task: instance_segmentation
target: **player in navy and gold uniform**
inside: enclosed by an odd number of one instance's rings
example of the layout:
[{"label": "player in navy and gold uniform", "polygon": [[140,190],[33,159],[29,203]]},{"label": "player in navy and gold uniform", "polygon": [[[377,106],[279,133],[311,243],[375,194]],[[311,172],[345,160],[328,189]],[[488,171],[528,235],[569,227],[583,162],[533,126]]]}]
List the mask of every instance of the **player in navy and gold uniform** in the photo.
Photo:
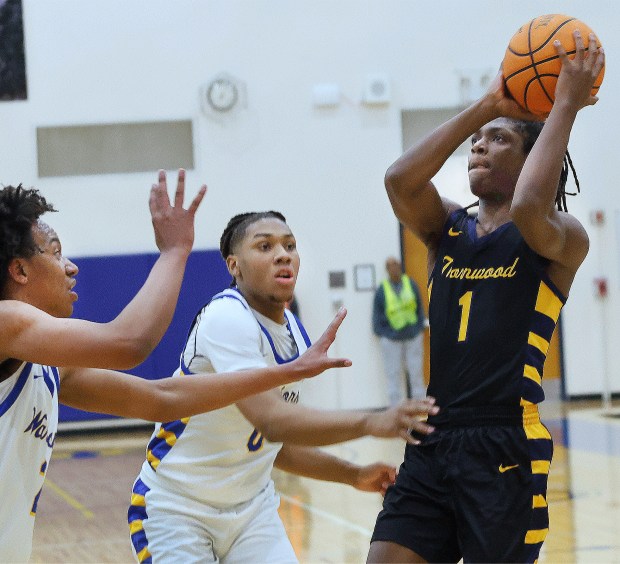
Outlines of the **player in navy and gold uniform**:
[{"label": "player in navy and gold uniform", "polygon": [[[429,316],[435,333],[431,342],[432,374],[439,375],[432,379],[429,395],[442,398],[442,418],[450,409],[469,406],[508,405],[519,406],[521,402],[538,403],[544,398],[540,382],[545,357],[560,309],[565,299],[546,274],[549,261],[534,252],[525,242],[514,223],[505,223],[488,235],[479,237],[476,228],[477,220],[461,208],[450,215],[437,251],[437,257],[430,281],[431,294]],[[488,353],[501,350],[501,355]]]},{"label": "player in navy and gold uniform", "polygon": [[[569,61],[561,44],[556,47],[562,63],[555,104],[544,125],[520,109],[505,93],[501,73],[484,96],[396,160],[386,175],[386,187],[397,217],[424,242],[429,252],[430,396],[435,397],[441,411],[428,419],[437,431],[423,438],[419,446],[408,445],[395,486],[388,490],[376,524],[368,562],[524,562],[535,562],[548,530],[546,487],[552,452],[551,436],[539,419],[537,406],[544,398],[541,382],[543,367],[550,340],[575,275],[588,250],[588,237],[580,223],[566,212],[564,187],[570,163],[566,153],[569,135],[579,109],[596,102],[589,92],[605,58],[591,37],[587,52],[582,38],[575,31],[576,57]],[[471,192],[479,198],[477,216],[439,195],[431,180],[447,159],[470,135],[472,143],[468,167]]]}]

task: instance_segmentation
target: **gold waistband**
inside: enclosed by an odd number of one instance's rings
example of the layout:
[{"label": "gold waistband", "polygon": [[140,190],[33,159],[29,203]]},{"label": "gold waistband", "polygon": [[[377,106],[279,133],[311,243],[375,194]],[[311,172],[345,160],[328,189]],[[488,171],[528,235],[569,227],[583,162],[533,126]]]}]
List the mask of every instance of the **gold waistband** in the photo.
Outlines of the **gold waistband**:
[{"label": "gold waistband", "polygon": [[523,406],[523,425],[530,425],[540,423],[540,419],[539,412],[537,404],[529,404]]}]

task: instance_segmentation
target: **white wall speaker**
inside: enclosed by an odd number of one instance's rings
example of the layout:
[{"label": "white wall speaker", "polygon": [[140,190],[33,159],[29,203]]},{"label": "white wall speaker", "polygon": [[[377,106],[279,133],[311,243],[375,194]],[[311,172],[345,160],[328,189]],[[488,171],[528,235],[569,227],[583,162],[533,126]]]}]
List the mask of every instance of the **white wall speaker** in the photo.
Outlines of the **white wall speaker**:
[{"label": "white wall speaker", "polygon": [[372,74],[367,75],[362,94],[362,103],[370,105],[382,105],[390,103],[392,97],[390,80],[386,74]]}]

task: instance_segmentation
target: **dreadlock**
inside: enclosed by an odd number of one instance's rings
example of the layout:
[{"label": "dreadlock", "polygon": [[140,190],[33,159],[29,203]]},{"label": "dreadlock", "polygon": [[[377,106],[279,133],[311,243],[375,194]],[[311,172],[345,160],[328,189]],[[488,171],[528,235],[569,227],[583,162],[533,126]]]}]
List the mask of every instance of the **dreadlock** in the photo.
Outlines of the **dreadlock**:
[{"label": "dreadlock", "polygon": [[12,259],[21,257],[26,258],[33,256],[37,249],[32,234],[32,228],[36,223],[39,217],[45,213],[56,211],[36,189],[24,189],[21,184],[16,187],[12,186],[7,186],[0,190],[0,295],[2,294],[8,277],[8,265]]},{"label": "dreadlock", "polygon": [[[569,153],[567,150],[564,156],[562,168],[559,180],[555,199],[555,203],[559,211],[567,212],[566,195],[576,195],[576,193],[566,192],[566,187],[569,170],[571,171],[577,188],[577,192],[580,192],[580,187],[576,172]],[[514,123],[516,129],[523,135],[524,141],[524,149],[526,156],[531,151],[543,127],[544,122],[515,120]]]},{"label": "dreadlock", "polygon": [[[580,192],[580,184],[572,160],[568,151],[568,149],[565,154],[557,192],[555,202],[558,208],[558,210],[566,212],[568,211],[567,207],[566,198],[567,195],[573,196]],[[578,192],[567,192],[565,191],[569,170],[571,171]]]},{"label": "dreadlock", "polygon": [[[251,212],[239,214],[230,219],[220,239],[220,252],[225,261],[229,255],[233,253],[239,242],[244,238],[247,228],[252,224],[262,219],[269,218],[277,218],[286,224],[286,218],[280,212],[274,211],[267,211],[263,212]],[[236,281],[233,276],[231,287],[235,285]]]},{"label": "dreadlock", "polygon": [[[580,186],[574,165],[567,149],[564,156],[563,163],[555,198],[555,204],[558,210],[568,212],[566,198],[567,195],[573,196],[580,192]],[[523,136],[523,146],[526,156],[531,151],[543,127],[544,122],[535,121],[511,120],[515,128]],[[566,192],[566,187],[569,171],[571,171],[578,192]],[[478,201],[464,208],[467,209],[477,206]]]}]

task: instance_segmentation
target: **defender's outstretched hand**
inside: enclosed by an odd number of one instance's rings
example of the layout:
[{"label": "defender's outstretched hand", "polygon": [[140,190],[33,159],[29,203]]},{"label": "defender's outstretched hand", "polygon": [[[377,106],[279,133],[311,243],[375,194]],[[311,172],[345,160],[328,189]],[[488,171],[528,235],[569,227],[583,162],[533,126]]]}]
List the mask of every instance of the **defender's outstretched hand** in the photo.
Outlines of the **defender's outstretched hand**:
[{"label": "defender's outstretched hand", "polygon": [[347,313],[346,308],[340,308],[336,315],[320,338],[300,357],[295,362],[296,373],[299,375],[299,379],[315,376],[330,368],[350,367],[352,363],[349,359],[339,358],[331,358],[327,356],[328,351],[335,339],[338,330]]},{"label": "defender's outstretched hand", "polygon": [[149,204],[157,247],[162,252],[173,249],[177,249],[189,254],[192,248],[194,240],[194,222],[195,214],[207,190],[206,185],[202,185],[198,193],[187,209],[183,208],[185,188],[185,169],[179,169],[177,184],[173,205],[171,205],[168,193],[165,170],[160,170],[158,174],[158,183],[152,185]]},{"label": "defender's outstretched hand", "polygon": [[429,415],[433,415],[439,412],[439,408],[435,404],[435,399],[430,396],[422,400],[405,400],[398,405],[381,412],[379,412],[368,418],[368,434],[373,436],[386,438],[401,437],[410,444],[419,444],[420,441],[411,436],[411,431],[425,435],[429,434],[435,429],[423,421]]},{"label": "defender's outstretched hand", "polygon": [[355,473],[353,479],[352,486],[361,491],[372,492],[377,492],[385,495],[387,488],[395,483],[396,475],[396,468],[383,463],[378,462],[365,466],[360,466]]}]

